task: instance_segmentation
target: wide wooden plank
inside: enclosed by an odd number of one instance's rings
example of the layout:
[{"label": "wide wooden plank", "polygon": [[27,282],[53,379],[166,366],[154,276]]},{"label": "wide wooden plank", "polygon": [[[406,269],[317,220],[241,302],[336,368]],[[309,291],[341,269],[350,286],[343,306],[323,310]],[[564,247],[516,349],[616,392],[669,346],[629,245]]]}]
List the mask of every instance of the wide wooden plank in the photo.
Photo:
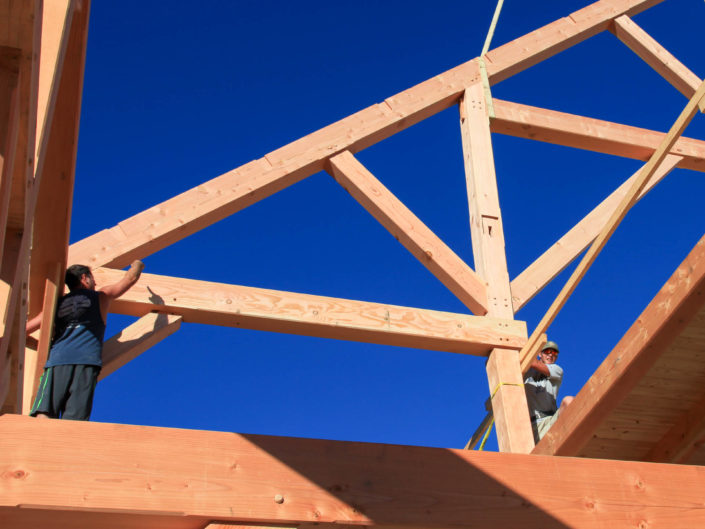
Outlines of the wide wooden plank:
[{"label": "wide wooden plank", "polygon": [[[638,176],[640,171],[638,171],[627,180],[539,257],[511,282],[511,288],[514,311],[518,311],[549,283],[592,243]],[[638,196],[637,201],[641,199],[658,183],[678,165],[682,158],[674,155],[668,155],[644,188]]]},{"label": "wide wooden plank", "polygon": [[104,342],[102,356],[103,366],[99,376],[99,380],[103,379],[179,329],[183,317],[175,315],[160,313],[149,313]]},{"label": "wide wooden plank", "polygon": [[[114,227],[97,233],[72,245],[69,254],[70,263],[83,263],[92,267],[107,266],[120,268],[128,265],[133,259],[145,257],[323,169],[327,159],[346,150],[355,153],[457,103],[466,88],[479,80],[478,61],[474,59],[422,83],[274,151],[261,158],[185,192],[132,217]],[[662,0],[601,0],[571,15],[572,21],[568,33],[550,31],[550,37],[541,29],[519,38],[490,52],[493,64],[488,66],[492,82],[496,82],[587,38],[606,27],[612,19],[623,14],[632,14],[656,4]]]},{"label": "wide wooden plank", "polygon": [[[486,283],[461,259],[348,151],[346,151],[330,159],[330,172],[337,182],[345,189],[432,273],[440,281],[475,314],[482,315],[488,313],[487,292]],[[500,314],[491,314],[498,317],[505,317]]]},{"label": "wide wooden plank", "polygon": [[[154,311],[181,315],[186,322],[245,328],[444,351],[478,355],[487,355],[492,347],[519,349],[525,342],[526,328],[523,322],[341,299],[147,274],[142,274],[139,282],[110,306],[112,312],[138,316]],[[125,272],[100,267],[93,272],[98,285],[115,283]]]},{"label": "wide wooden plank", "polygon": [[619,342],[578,394],[571,405],[536,447],[533,454],[575,455],[579,453],[605,418],[631,392],[682,330],[699,311],[705,303],[705,237],[703,237]]},{"label": "wide wooden plank", "polygon": [[[646,161],[655,151],[665,136],[664,133],[566,113],[494,99],[494,105],[496,116],[491,125],[492,132],[498,133],[608,154]],[[683,160],[679,167],[705,172],[705,141],[682,137],[670,148],[670,154],[682,156]]]},{"label": "wide wooden plank", "polygon": [[623,15],[615,19],[610,29],[618,38],[687,98],[691,98],[702,81],[691,71],[626,15]]},{"label": "wide wooden plank", "polygon": [[[130,516],[153,516],[159,519],[189,520],[200,529],[213,521],[279,525],[320,523],[349,525],[488,529],[521,525],[525,529],[550,529],[616,527],[699,527],[705,523],[705,507],[702,502],[705,475],[696,467],[620,461],[606,461],[319,440],[285,438],[72,421],[48,420],[43,424],[29,417],[7,415],[0,417],[0,468],[4,469],[0,483],[0,516],[12,516],[13,522],[21,521],[20,511],[42,528],[56,528],[55,519],[70,510],[75,517],[84,512],[98,528],[106,526],[99,522],[117,514],[129,528]],[[536,475],[549,475],[551,479],[536,479]],[[47,450],[47,439],[51,439],[51,450]]]}]

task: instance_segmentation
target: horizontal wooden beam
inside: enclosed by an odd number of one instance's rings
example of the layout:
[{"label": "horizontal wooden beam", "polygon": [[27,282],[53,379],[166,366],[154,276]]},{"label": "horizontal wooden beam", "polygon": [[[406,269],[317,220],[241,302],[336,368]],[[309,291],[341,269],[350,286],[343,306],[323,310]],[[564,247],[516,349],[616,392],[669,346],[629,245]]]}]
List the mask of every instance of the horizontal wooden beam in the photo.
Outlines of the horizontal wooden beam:
[{"label": "horizontal wooden beam", "polygon": [[[602,229],[641,171],[640,169],[626,181],[554,244],[511,282],[512,299],[515,312],[519,310],[527,303],[574,260],[583,251],[590,245]],[[639,200],[678,165],[683,158],[669,154],[637,198]]]},{"label": "horizontal wooden beam", "polygon": [[149,313],[141,318],[112,337],[104,343],[102,355],[103,365],[99,377],[100,381],[141,354],[178,330],[183,319],[181,316],[162,313]]},{"label": "horizontal wooden beam", "polygon": [[487,285],[481,278],[373,175],[348,151],[344,152],[330,159],[330,171],[337,182],[345,189],[407,249],[415,257],[464,304],[475,314],[482,315],[488,313],[487,292]]},{"label": "horizontal wooden beam", "polygon": [[626,15],[616,18],[609,29],[626,45],[666,80],[671,84],[687,98],[691,98],[702,81],[691,71]]},{"label": "horizontal wooden beam", "polygon": [[[302,294],[147,274],[143,274],[138,283],[110,306],[112,312],[138,316],[154,311],[180,315],[187,322],[245,328],[287,333],[478,355],[486,355],[494,347],[518,349],[525,343],[526,327],[524,322],[459,314]],[[114,283],[123,275],[122,271],[100,268],[93,271],[98,285]]]},{"label": "horizontal wooden beam", "polygon": [[[556,111],[494,99],[495,116],[491,126],[493,132],[560,145],[647,161],[665,137],[664,133]],[[670,150],[670,154],[682,156],[683,160],[678,167],[704,172],[705,168],[705,141],[681,137]]]},{"label": "horizontal wooden beam", "polygon": [[[258,159],[233,170],[125,220],[112,228],[101,231],[72,245],[69,252],[69,264],[82,263],[92,267],[105,266],[122,268],[137,258],[143,258],[198,231],[323,169],[328,159],[346,150],[355,153],[457,103],[465,88],[479,80],[478,60],[474,59],[461,65],[293,142]],[[495,83],[559,52],[605,29],[612,19],[623,14],[630,15],[655,5],[663,0],[600,0],[562,20],[560,27],[549,25],[517,39],[490,52],[487,67],[491,82]]]},{"label": "horizontal wooden beam", "polygon": [[201,529],[213,521],[271,525],[330,524],[421,528],[490,529],[520,526],[525,529],[575,529],[605,527],[669,527],[675,519],[681,527],[701,527],[705,522],[705,506],[702,501],[705,474],[696,467],[621,461],[608,461],[307,439],[302,439],[59,420],[39,421],[25,416],[5,415],[0,417],[0,466],[3,470],[0,499],[0,515],[4,529],[27,527],[58,528],[70,516],[72,529],[91,527],[119,527],[126,529],[173,526],[182,529]]},{"label": "horizontal wooden beam", "polygon": [[534,450],[534,454],[575,455],[589,441],[593,433],[612,409],[620,403],[658,359],[665,349],[682,330],[705,303],[705,235],[686,258],[599,367],[573,401]]}]

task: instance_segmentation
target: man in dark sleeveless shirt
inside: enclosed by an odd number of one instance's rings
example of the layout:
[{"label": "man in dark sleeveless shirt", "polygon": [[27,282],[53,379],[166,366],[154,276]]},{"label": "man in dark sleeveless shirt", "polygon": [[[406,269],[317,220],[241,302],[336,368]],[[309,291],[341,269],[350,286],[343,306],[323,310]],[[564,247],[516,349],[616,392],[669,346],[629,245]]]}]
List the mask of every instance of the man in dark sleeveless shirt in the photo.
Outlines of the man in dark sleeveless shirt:
[{"label": "man in dark sleeveless shirt", "polygon": [[[102,348],[108,311],[111,301],[122,295],[137,282],[144,267],[142,261],[136,260],[120,281],[96,290],[96,284],[89,267],[82,265],[73,265],[66,270],[65,282],[70,292],[59,299],[55,315],[53,339],[35,402],[30,413],[31,416],[81,420],[88,420],[91,412],[95,387],[102,364]],[[27,322],[26,330],[28,334],[40,328],[42,313]]]}]

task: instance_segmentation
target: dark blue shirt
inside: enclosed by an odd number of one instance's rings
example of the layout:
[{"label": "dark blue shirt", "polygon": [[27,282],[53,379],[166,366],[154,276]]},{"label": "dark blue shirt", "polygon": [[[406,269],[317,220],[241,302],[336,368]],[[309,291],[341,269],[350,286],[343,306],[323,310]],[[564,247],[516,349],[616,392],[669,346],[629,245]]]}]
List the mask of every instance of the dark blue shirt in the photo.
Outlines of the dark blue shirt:
[{"label": "dark blue shirt", "polygon": [[102,360],[101,356],[104,337],[105,327],[100,311],[100,292],[91,290],[79,289],[61,297],[57,305],[54,327],[54,337],[47,362],[45,367],[74,364],[102,366]]}]

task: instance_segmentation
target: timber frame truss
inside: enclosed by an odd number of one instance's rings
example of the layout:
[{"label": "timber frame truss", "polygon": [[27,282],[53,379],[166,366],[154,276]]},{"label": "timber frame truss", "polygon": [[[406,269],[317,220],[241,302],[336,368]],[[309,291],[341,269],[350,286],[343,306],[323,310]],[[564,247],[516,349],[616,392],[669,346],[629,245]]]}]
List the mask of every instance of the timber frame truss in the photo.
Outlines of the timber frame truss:
[{"label": "timber frame truss", "polygon": [[[531,358],[542,343],[544,332],[631,206],[676,167],[705,172],[705,141],[681,136],[690,119],[705,108],[705,84],[629,18],[662,0],[601,0],[485,54],[483,62],[490,86],[603,31],[613,33],[690,100],[670,131],[665,133],[488,98],[476,58],[181,194],[68,247],[68,240],[90,0],[0,0],[0,172],[0,237],[1,265],[0,418],[0,520],[6,528],[32,524],[45,527],[296,527],[317,524],[429,527],[602,527],[611,523],[633,527],[661,527],[676,518],[681,526],[697,527],[705,523],[705,474],[696,467],[625,461],[560,458],[529,453],[576,455],[591,433],[585,430],[573,453],[555,439],[535,449],[521,380]],[[502,454],[229,434],[103,424],[38,421],[14,414],[27,414],[48,349],[54,308],[67,262],[91,265],[99,284],[113,281],[133,259],[143,258],[324,169],[467,307],[470,315],[144,274],[137,285],[113,304],[112,311],[140,318],[105,344],[103,377],[178,330],[181,321],[299,334],[485,356],[492,411]],[[643,160],[647,163],[515,279],[508,274],[491,139],[494,132]],[[457,256],[355,157],[356,153],[451,106],[458,106],[467,183],[475,271]],[[589,246],[584,258],[532,335],[513,315]],[[45,318],[38,339],[24,337],[25,321],[43,309]],[[681,293],[686,297],[704,284],[700,276]],[[554,481],[533,479],[549,467]],[[702,244],[691,260],[701,263]],[[50,454],[45,439],[56,440]],[[557,433],[574,423],[566,419]]]}]

